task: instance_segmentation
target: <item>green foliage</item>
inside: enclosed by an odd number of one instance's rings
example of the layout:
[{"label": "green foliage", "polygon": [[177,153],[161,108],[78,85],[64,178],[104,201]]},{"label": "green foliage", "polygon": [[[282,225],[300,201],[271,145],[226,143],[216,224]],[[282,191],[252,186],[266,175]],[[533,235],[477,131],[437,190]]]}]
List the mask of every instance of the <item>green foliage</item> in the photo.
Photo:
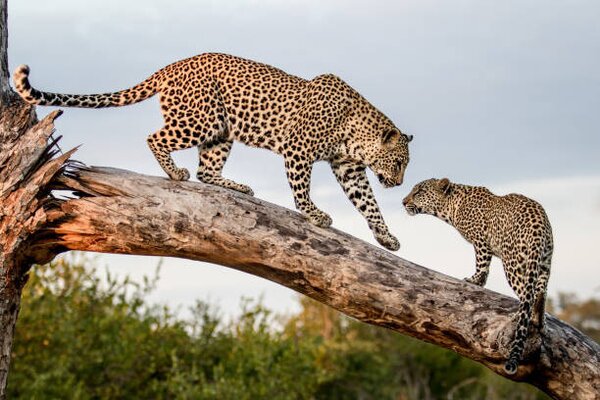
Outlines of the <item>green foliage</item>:
[{"label": "green foliage", "polygon": [[285,338],[272,328],[274,321],[269,311],[259,304],[244,302],[242,315],[238,320],[223,326],[220,317],[207,305],[199,302],[193,310],[193,317],[188,321],[175,318],[168,307],[149,307],[145,300],[157,280],[147,280],[141,285],[126,280],[118,281],[109,276],[102,280],[80,263],[61,260],[35,269],[23,294],[20,319],[15,337],[9,386],[10,398],[37,399],[155,399],[255,399],[259,398],[290,399],[310,398],[322,374],[316,367],[311,347],[307,343]]},{"label": "green foliage", "polygon": [[499,377],[484,367],[453,352],[378,327],[367,325],[346,317],[327,307],[307,298],[301,298],[302,312],[291,318],[286,327],[285,333],[293,332],[308,337],[317,337],[320,357],[317,361],[320,368],[329,371],[329,379],[320,384],[315,394],[316,399],[394,399],[413,400],[458,399],[464,400],[477,399],[499,400],[504,399],[523,400],[548,399],[544,394],[525,384],[517,384]]},{"label": "green foliage", "polygon": [[61,260],[46,267],[35,268],[23,294],[20,317],[15,337],[10,385],[11,398],[43,399],[132,398],[149,398],[165,390],[148,383],[162,381],[169,373],[172,358],[179,352],[184,352],[189,340],[184,324],[174,319],[167,309],[149,309],[144,304],[144,298],[151,291],[153,282],[147,281],[141,286],[126,280],[119,282],[108,275],[103,282],[79,263],[71,264]]},{"label": "green foliage", "polygon": [[168,307],[149,306],[147,299],[158,278],[147,279],[140,284],[107,276],[102,279],[80,259],[62,260],[34,269],[23,294],[20,318],[16,331],[9,385],[9,397],[15,399],[265,399],[393,399],[397,400],[470,399],[546,399],[544,395],[529,386],[516,384],[498,377],[483,367],[454,353],[409,338],[387,330],[359,323],[307,298],[301,298],[302,312],[291,316],[275,316],[259,302],[244,300],[241,305],[242,313],[237,319],[227,322],[208,304],[199,301],[192,310],[190,319],[177,317]]}]

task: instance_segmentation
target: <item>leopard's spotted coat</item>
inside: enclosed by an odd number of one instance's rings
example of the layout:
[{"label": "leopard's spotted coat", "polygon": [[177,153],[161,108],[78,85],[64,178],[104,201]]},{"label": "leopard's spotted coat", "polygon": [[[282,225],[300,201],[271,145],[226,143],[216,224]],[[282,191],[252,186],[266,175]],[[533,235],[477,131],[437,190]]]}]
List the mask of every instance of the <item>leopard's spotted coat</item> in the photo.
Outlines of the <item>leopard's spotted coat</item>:
[{"label": "leopard's spotted coat", "polygon": [[553,248],[553,239],[551,227],[547,216],[541,205],[535,201],[519,194],[511,194],[504,196],[496,196],[484,187],[476,187],[453,183],[446,178],[426,180],[417,184],[402,202],[410,215],[423,213],[435,216],[454,226],[466,240],[473,244],[476,255],[476,272],[466,281],[482,286],[486,283],[492,256],[501,257],[508,282],[521,301],[516,316],[517,325],[509,356],[504,368],[507,373],[514,374],[522,357],[531,321],[539,329],[543,329],[546,292],[550,271]]},{"label": "leopard's spotted coat", "polygon": [[337,179],[348,197],[365,218],[379,243],[391,250],[398,250],[399,244],[384,222],[365,172],[366,167],[371,168],[385,187],[401,185],[409,158],[408,143],[413,137],[404,134],[384,115],[341,79],[331,74],[321,75],[309,80],[290,75],[274,67],[229,55],[209,53],[178,61],[161,69],[136,86],[119,92],[87,95],[74,95],[43,92],[32,88],[28,80],[29,68],[23,65],[17,68],[14,77],[16,88],[21,97],[31,104],[71,107],[97,108],[129,105],[146,99],[158,93],[165,126],[148,137],[147,142],[164,171],[174,180],[189,180],[189,171],[175,165],[169,153],[197,145],[199,152],[198,180],[251,194],[252,190],[247,186],[222,177],[221,172],[235,140],[254,146],[268,149],[282,155],[296,206],[311,223],[324,227],[331,225],[331,218],[315,206],[310,197],[309,190],[312,166],[316,161],[325,160],[329,162]]}]

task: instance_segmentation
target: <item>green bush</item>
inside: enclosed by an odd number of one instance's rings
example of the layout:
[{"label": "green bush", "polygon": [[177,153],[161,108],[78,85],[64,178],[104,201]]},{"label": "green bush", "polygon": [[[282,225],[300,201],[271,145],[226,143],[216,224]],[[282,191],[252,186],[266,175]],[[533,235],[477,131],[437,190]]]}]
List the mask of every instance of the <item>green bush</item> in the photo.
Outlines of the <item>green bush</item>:
[{"label": "green bush", "polygon": [[140,284],[106,275],[102,280],[85,259],[58,260],[48,265],[34,268],[23,294],[20,316],[16,332],[8,390],[10,399],[274,399],[393,399],[397,400],[460,399],[546,399],[544,395],[529,386],[516,384],[498,377],[483,367],[453,353],[386,330],[357,322],[307,298],[301,298],[302,312],[289,316],[275,316],[258,301],[244,300],[241,305],[241,316],[227,323],[210,304],[198,302],[192,310],[190,318],[179,318],[168,306],[151,306],[147,299],[159,278],[146,279]]}]

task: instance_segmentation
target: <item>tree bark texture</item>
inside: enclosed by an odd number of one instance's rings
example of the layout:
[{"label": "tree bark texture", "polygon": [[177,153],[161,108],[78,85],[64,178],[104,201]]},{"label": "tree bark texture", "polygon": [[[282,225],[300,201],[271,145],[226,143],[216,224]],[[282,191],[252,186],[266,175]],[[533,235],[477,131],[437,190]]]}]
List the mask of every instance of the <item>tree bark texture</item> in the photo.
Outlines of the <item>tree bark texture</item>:
[{"label": "tree bark texture", "polygon": [[307,223],[298,213],[240,193],[201,183],[179,182],[113,169],[76,166],[59,178],[59,187],[73,191],[79,197],[55,203],[47,212],[47,225],[36,237],[31,251],[41,256],[67,250],[178,257],[224,265],[274,281],[313,298],[361,321],[391,329],[453,350],[485,365],[500,375],[534,385],[557,399],[600,399],[600,346],[577,330],[551,316],[547,317],[547,326],[542,334],[533,334],[527,345],[525,357],[516,375],[507,377],[503,369],[514,327],[511,317],[518,307],[516,300],[421,267],[335,229],[322,229]]},{"label": "tree bark texture", "polygon": [[10,87],[7,56],[8,31],[7,26],[7,0],[0,0],[0,398],[4,400],[15,326],[19,310],[21,290],[26,280],[26,275],[30,260],[26,251],[28,235],[41,225],[44,214],[38,212],[40,204],[47,198],[46,185],[48,176],[57,164],[59,169],[64,160],[57,160],[45,166],[43,162],[53,157],[45,141],[52,131],[52,123],[46,122],[32,128],[35,118],[31,107],[23,103]]},{"label": "tree bark texture", "polygon": [[1,101],[5,103],[4,96],[8,95],[9,96],[13,93],[10,87],[9,82],[8,60],[7,56],[8,40],[7,11],[7,0],[0,0],[0,72],[0,94],[2,98]]},{"label": "tree bark texture", "polygon": [[53,119],[58,115],[57,111],[33,126],[32,109],[15,101],[9,106],[0,107],[0,342],[0,399],[4,399],[15,325],[19,310],[21,290],[26,281],[27,273],[33,263],[48,262],[54,254],[32,253],[32,237],[46,222],[46,215],[44,211],[52,202],[49,185],[55,176],[59,175],[69,154],[53,159],[55,152],[53,144],[49,145],[47,141],[53,130]]}]

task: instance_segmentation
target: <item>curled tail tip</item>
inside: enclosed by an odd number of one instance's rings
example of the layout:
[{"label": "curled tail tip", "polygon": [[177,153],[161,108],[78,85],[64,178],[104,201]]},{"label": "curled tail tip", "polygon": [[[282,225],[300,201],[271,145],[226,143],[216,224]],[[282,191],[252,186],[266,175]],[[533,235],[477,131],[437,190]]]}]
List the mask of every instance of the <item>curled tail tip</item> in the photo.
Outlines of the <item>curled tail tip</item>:
[{"label": "curled tail tip", "polygon": [[15,81],[24,79],[28,79],[27,78],[30,72],[30,69],[28,65],[24,64],[20,65],[15,69],[14,76]]},{"label": "curled tail tip", "polygon": [[34,90],[31,86],[28,78],[30,70],[28,65],[23,64],[18,66],[15,70],[13,77],[15,88],[17,92],[27,103],[32,104],[38,104],[38,98]]},{"label": "curled tail tip", "polygon": [[30,69],[27,65],[23,64],[17,67],[14,72],[13,77],[14,83],[18,92],[20,92],[23,88],[27,87],[28,81],[28,77]]},{"label": "curled tail tip", "polygon": [[518,360],[514,358],[511,357],[505,364],[504,366],[504,370],[507,374],[512,375],[513,375],[517,372],[518,366]]},{"label": "curled tail tip", "polygon": [[23,64],[16,68],[13,77],[14,83],[16,88],[19,93],[29,89],[30,87],[28,79],[29,72],[30,70],[28,66]]}]

